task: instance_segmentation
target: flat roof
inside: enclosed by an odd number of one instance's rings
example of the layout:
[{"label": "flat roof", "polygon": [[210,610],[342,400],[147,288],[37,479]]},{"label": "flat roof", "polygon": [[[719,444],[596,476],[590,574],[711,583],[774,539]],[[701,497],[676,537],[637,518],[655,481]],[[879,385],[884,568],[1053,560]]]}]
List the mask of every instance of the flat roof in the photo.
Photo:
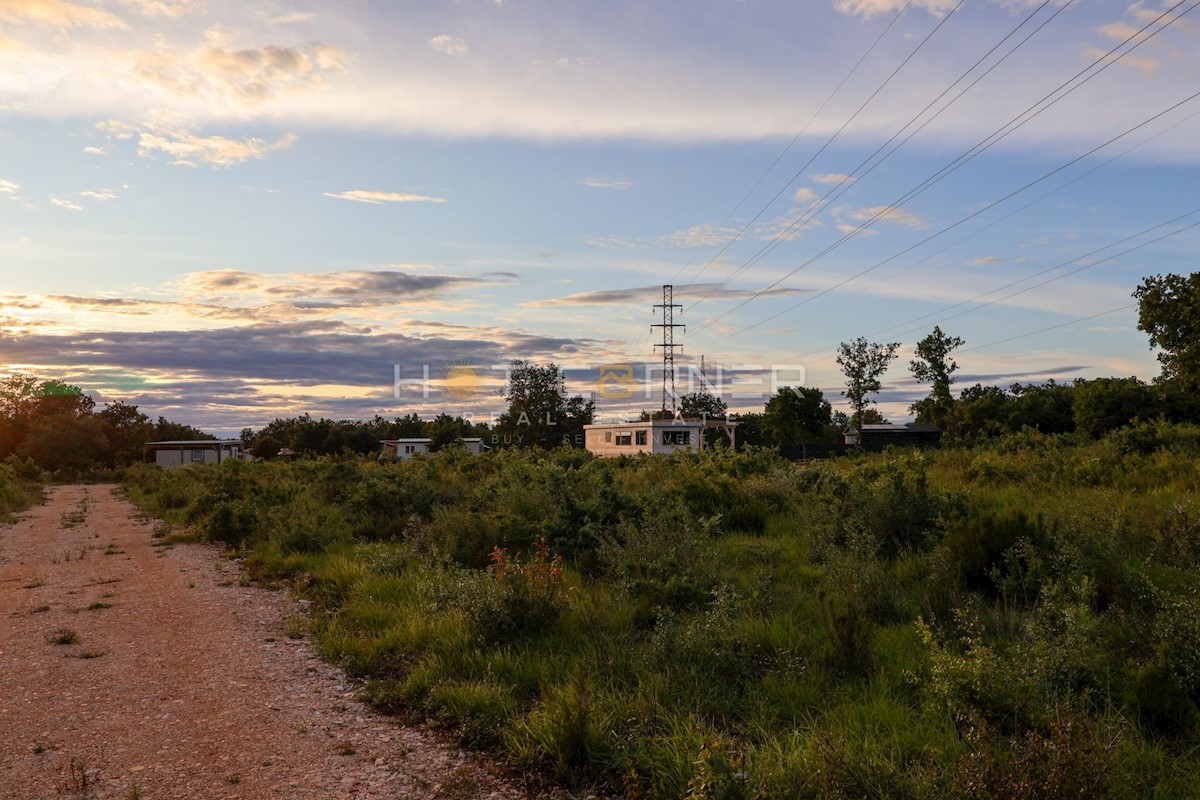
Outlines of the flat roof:
[{"label": "flat roof", "polygon": [[229,440],[183,440],[165,441],[147,442],[144,446],[189,446],[194,447],[222,445],[220,446],[239,445],[243,444],[240,439],[233,439]]},{"label": "flat roof", "polygon": [[668,420],[635,421],[625,422],[585,424],[584,429],[595,429],[629,427],[641,427],[666,428],[675,427],[679,428],[686,427],[702,427],[705,423],[699,419],[687,419],[679,420],[674,419]]}]

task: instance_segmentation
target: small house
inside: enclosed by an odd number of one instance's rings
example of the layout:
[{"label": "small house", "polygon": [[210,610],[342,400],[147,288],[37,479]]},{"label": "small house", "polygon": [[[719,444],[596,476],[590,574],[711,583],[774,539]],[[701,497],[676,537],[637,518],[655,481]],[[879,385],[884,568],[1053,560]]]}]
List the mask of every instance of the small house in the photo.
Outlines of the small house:
[{"label": "small house", "polygon": [[720,420],[709,420],[676,418],[668,419],[584,425],[586,450],[600,457],[616,457],[621,455],[671,453],[682,451],[698,452],[704,448],[704,431],[709,428],[720,428],[728,435],[732,447],[737,423]]},{"label": "small house", "polygon": [[[410,437],[397,439],[381,440],[383,447],[383,455],[402,460],[409,460],[416,454],[427,454],[431,452],[430,447],[432,439],[425,437]],[[474,437],[461,439],[461,447],[476,455],[481,454],[486,447],[483,443],[482,438]]]},{"label": "small house", "polygon": [[242,440],[233,439],[229,440],[186,440],[149,442],[144,445],[144,453],[154,452],[155,462],[159,467],[177,467],[198,464],[219,464],[230,459],[243,459],[247,458],[242,449]]},{"label": "small house", "polygon": [[868,450],[881,450],[890,445],[905,446],[936,446],[940,441],[942,431],[935,425],[914,422],[903,425],[883,424],[863,424],[860,429],[848,428],[844,433],[845,444],[849,446],[859,446]]}]

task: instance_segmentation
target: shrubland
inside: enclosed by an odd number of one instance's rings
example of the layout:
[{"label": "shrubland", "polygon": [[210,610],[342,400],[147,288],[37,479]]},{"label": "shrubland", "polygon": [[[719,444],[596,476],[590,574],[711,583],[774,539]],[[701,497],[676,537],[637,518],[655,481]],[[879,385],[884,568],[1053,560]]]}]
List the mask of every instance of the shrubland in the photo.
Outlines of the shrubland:
[{"label": "shrubland", "polygon": [[1024,429],[987,442],[927,451],[889,451],[797,466],[763,450],[598,460],[579,450],[499,451],[477,456],[451,449],[397,464],[346,456],[166,470],[139,464],[123,473],[127,492],[143,508],[234,550],[253,579],[288,586],[312,601],[314,646],[354,676],[371,702],[443,723],[465,740],[577,788],[596,788],[637,798],[925,798],[1200,797],[1200,465],[1200,427],[1161,421],[1137,423],[1096,439]]}]

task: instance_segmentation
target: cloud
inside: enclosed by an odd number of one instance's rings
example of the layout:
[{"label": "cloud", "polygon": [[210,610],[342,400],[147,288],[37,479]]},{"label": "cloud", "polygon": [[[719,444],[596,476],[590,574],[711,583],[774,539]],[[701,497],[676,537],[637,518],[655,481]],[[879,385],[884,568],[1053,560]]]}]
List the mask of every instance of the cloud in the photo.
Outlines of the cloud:
[{"label": "cloud", "polygon": [[98,191],[87,191],[77,192],[78,196],[92,199],[96,201],[101,202],[115,199],[119,196],[110,189],[102,189]]},{"label": "cloud", "polygon": [[211,296],[225,298],[240,294],[296,302],[313,307],[317,301],[364,301],[373,305],[404,303],[427,297],[436,292],[483,283],[482,279],[463,276],[436,274],[418,274],[395,270],[358,270],[318,273],[263,273],[227,269],[188,274],[183,280],[183,289],[188,296]]},{"label": "cloud", "polygon": [[995,256],[986,256],[973,259],[970,262],[971,265],[986,265],[1003,262],[1007,260],[1003,258]]},{"label": "cloud", "polygon": [[662,238],[662,242],[670,246],[692,248],[711,246],[722,244],[735,238],[738,233],[738,228],[724,227],[715,223],[703,223],[668,235]]},{"label": "cloud", "polygon": [[429,45],[435,50],[453,56],[461,55],[466,53],[470,50],[465,40],[447,35],[440,35],[434,37],[429,40]]},{"label": "cloud", "polygon": [[793,196],[793,200],[796,202],[809,202],[817,199],[818,195],[813,189],[806,187],[801,187],[796,190]]},{"label": "cloud", "polygon": [[879,218],[875,221],[884,221],[915,229],[921,229],[929,226],[928,221],[916,214],[901,208],[890,208],[886,206],[859,208],[853,208],[846,206],[841,206],[833,210],[834,216],[839,219],[844,218],[860,223],[865,223]]},{"label": "cloud", "polygon": [[76,212],[83,211],[84,208],[71,200],[55,197],[51,197],[49,202],[53,205],[57,207]]},{"label": "cloud", "polygon": [[102,155],[106,152],[103,148],[94,146],[87,146],[82,149],[82,152],[89,154],[96,155]]},{"label": "cloud", "polygon": [[14,194],[18,192],[21,188],[20,184],[12,181],[0,179],[0,193]]},{"label": "cloud", "polygon": [[586,177],[579,182],[583,185],[592,188],[603,189],[624,190],[633,187],[634,183],[631,180],[616,178]]},{"label": "cloud", "polygon": [[371,204],[425,202],[437,204],[447,202],[444,198],[414,194],[366,190],[351,190],[335,193],[326,192],[322,194],[328,197],[354,201]]},{"label": "cloud", "polygon": [[125,5],[130,6],[142,13],[151,16],[159,16],[171,18],[176,18],[201,11],[202,3],[197,0],[121,0]]},{"label": "cloud", "polygon": [[[1140,70],[1144,76],[1150,77],[1156,74],[1163,65],[1163,61],[1154,57],[1129,54],[1125,54],[1117,63]],[[1102,48],[1086,48],[1083,54],[1085,58],[1094,60],[1104,57],[1109,51]]]},{"label": "cloud", "polygon": [[[662,284],[632,288],[583,292],[561,297],[532,301],[521,304],[527,307],[546,307],[635,304],[662,297]],[[720,288],[720,284],[710,283],[702,283],[676,289],[675,298],[737,299],[756,295],[757,290]],[[763,292],[760,296],[784,296],[804,293],[808,290],[786,288],[780,287]]]},{"label": "cloud", "polygon": [[237,140],[218,135],[200,136],[189,131],[162,125],[155,125],[149,129],[138,132],[138,155],[152,158],[157,151],[171,156],[172,164],[187,166],[197,166],[200,162],[215,166],[230,166],[252,159],[262,158],[271,152],[291,147],[299,138],[290,132],[273,143],[254,137]]},{"label": "cloud", "polygon": [[277,24],[293,24],[310,22],[316,19],[318,15],[314,12],[292,12],[271,18],[270,22]]},{"label": "cloud", "polygon": [[822,174],[815,174],[810,177],[816,182],[823,185],[835,185],[845,183],[853,183],[856,179],[849,175],[841,173],[824,173]]},{"label": "cloud", "polygon": [[88,27],[114,29],[125,29],[129,26],[119,17],[109,12],[87,6],[59,0],[0,0],[0,20],[21,24],[29,23],[60,27]]},{"label": "cloud", "polygon": [[220,30],[209,30],[207,42],[188,52],[181,53],[164,47],[154,51],[138,50],[129,56],[132,75],[152,90],[176,101],[199,100],[222,105],[252,106],[328,87],[326,73],[342,73],[351,57],[339,48],[317,42],[301,48],[278,45],[244,48],[228,47]]},{"label": "cloud", "polygon": [[881,14],[894,14],[909,6],[923,9],[936,16],[943,16],[956,6],[956,0],[891,0],[834,0],[833,6],[838,12],[848,15],[868,19]]}]

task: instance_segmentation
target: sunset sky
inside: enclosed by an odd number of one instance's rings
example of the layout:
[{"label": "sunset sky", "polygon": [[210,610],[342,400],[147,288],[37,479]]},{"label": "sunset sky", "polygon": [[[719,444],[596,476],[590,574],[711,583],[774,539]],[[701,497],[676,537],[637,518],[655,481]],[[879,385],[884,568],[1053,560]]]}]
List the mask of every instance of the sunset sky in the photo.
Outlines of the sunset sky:
[{"label": "sunset sky", "polygon": [[[854,336],[903,343],[879,407],[897,421],[924,391],[907,373],[913,344],[936,324],[967,341],[958,357],[961,385],[1158,373],[1130,294],[1145,275],[1197,270],[1200,216],[1200,3],[996,0],[711,0],[581,3],[544,0],[229,2],[218,0],[0,0],[0,367],[71,381],[102,401],[118,400],[220,433],[304,412],[336,418],[501,411],[495,366],[516,358],[567,365],[570,391],[591,392],[601,364],[655,362],[652,308],[669,282],[682,309],[682,364],[721,364],[744,385],[732,407],[758,410],[748,379],[773,365],[804,366],[806,382],[842,404],[834,348]],[[455,365],[476,372],[479,392],[447,392],[440,380]],[[600,397],[601,414],[660,405],[640,394],[628,401]]]}]

